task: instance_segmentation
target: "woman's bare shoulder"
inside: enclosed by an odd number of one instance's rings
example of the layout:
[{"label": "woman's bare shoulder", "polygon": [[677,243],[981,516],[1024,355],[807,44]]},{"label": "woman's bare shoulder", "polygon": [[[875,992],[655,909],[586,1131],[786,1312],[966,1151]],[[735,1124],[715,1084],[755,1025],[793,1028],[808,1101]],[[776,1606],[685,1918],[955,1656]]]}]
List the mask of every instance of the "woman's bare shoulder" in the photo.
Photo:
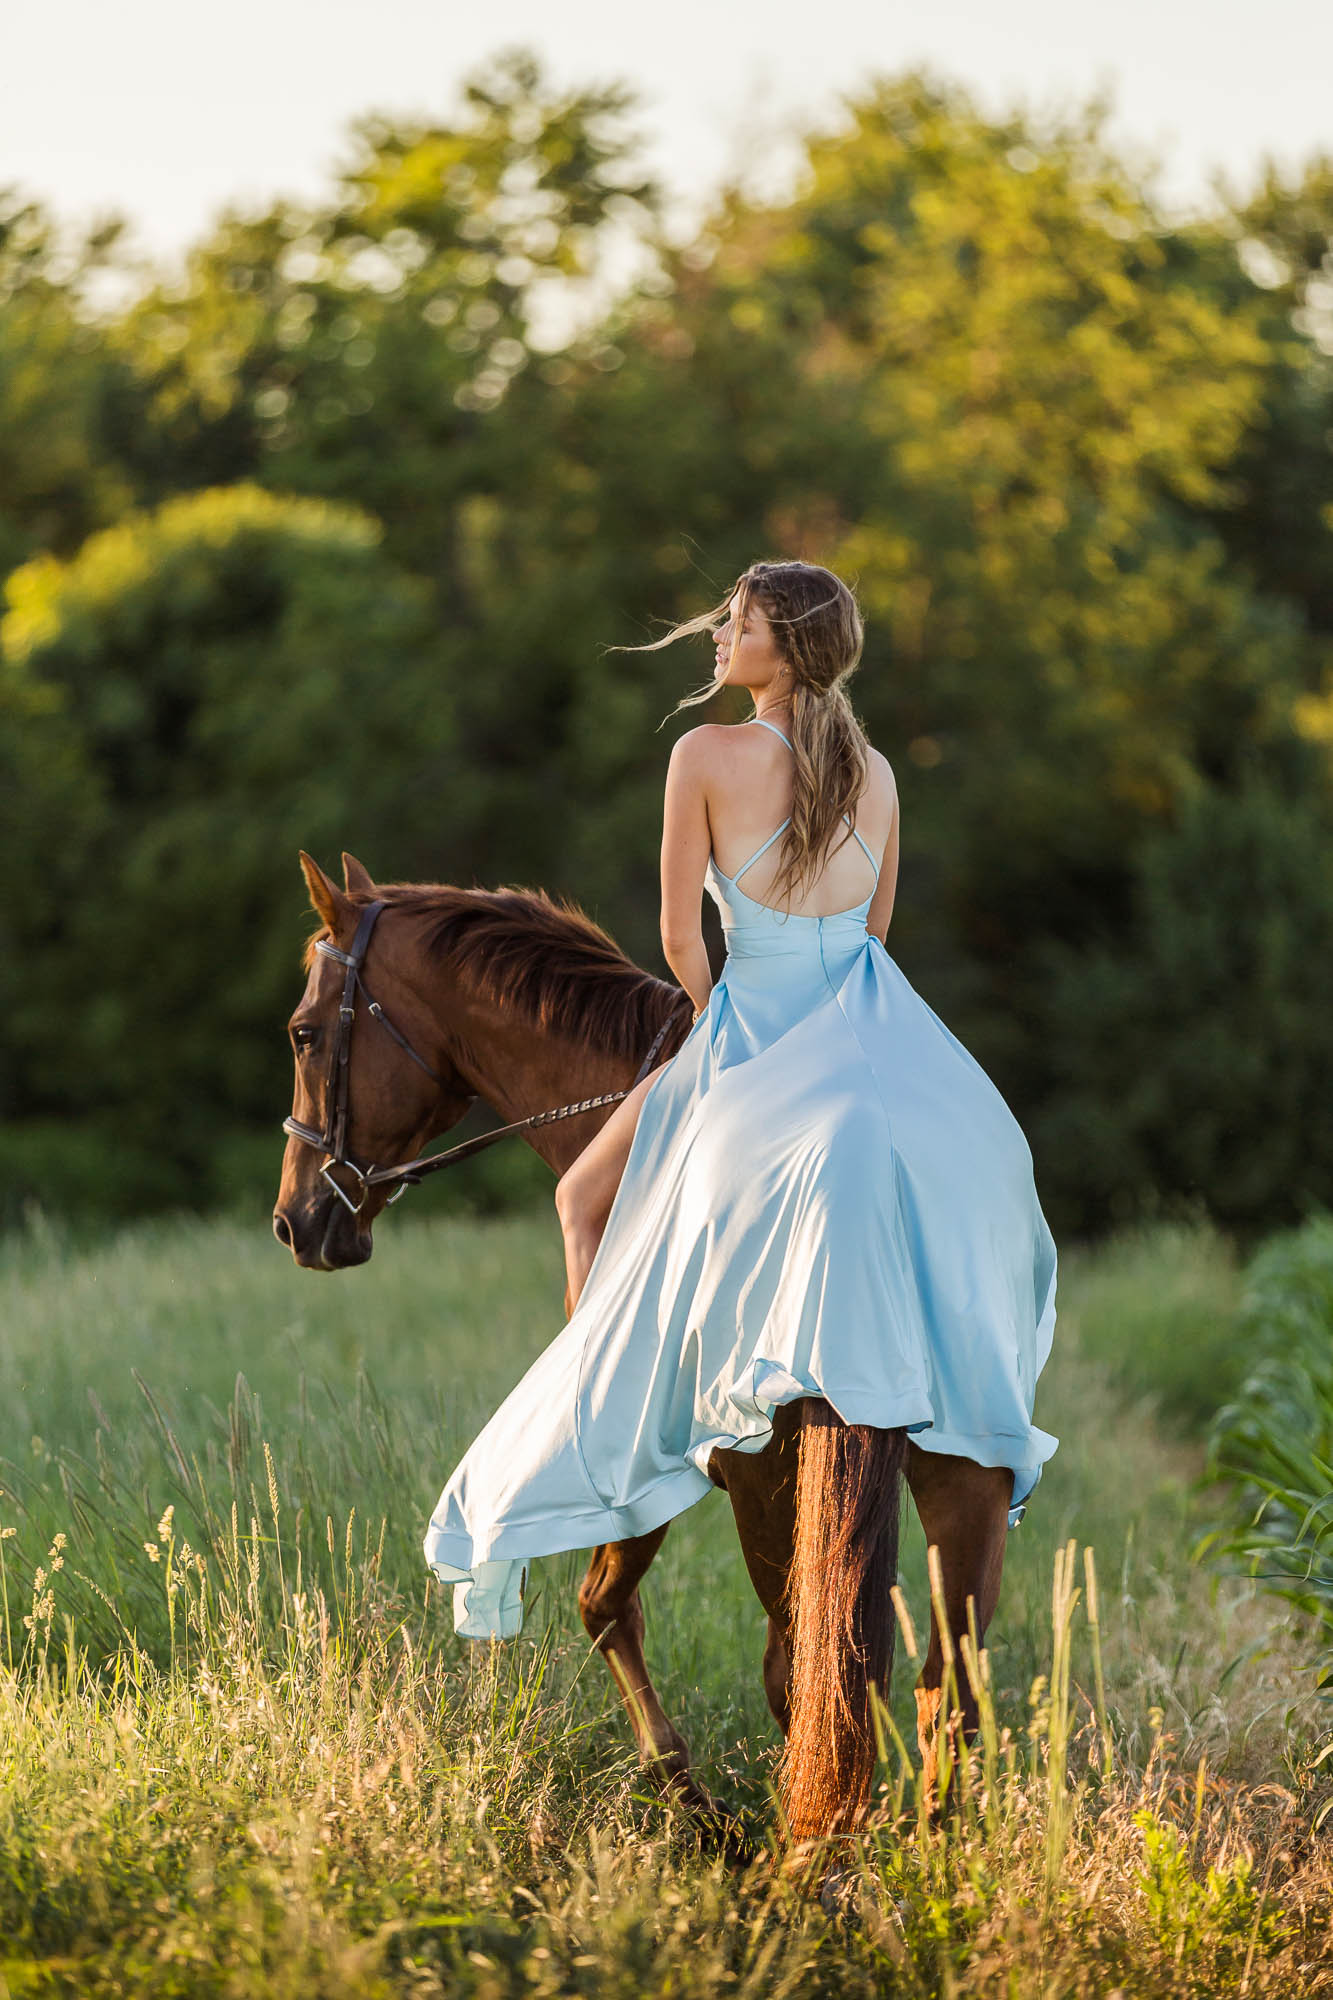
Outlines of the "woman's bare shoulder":
[{"label": "woman's bare shoulder", "polygon": [[867,769],[868,789],[895,804],[897,799],[896,778],[888,758],[867,741]]},{"label": "woman's bare shoulder", "polygon": [[735,725],[702,723],[684,732],[676,740],[672,751],[697,759],[719,751],[738,733]]},{"label": "woman's bare shoulder", "polygon": [[[738,724],[705,724],[696,725],[678,738],[673,750],[672,762],[705,775],[730,776],[738,769],[737,759],[751,756],[761,769],[771,758],[772,734]],[[897,802],[896,778],[888,758],[866,739],[868,790],[890,802]]]}]

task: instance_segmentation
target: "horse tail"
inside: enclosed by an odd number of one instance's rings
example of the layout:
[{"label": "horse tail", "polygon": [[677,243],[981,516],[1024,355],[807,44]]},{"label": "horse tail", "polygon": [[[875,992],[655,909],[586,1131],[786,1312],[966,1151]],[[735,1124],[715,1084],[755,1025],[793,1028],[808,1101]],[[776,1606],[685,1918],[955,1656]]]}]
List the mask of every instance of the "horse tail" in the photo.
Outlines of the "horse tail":
[{"label": "horse tail", "polygon": [[895,1633],[892,1591],[897,1580],[900,1480],[906,1454],[907,1431],[844,1423],[824,1399],[805,1399],[801,1405],[793,1562],[788,1587],[792,1649],[789,1729],[778,1782],[793,1842],[851,1830],[868,1804],[876,1762],[876,1741],[871,1711],[871,1686],[887,1702]]}]

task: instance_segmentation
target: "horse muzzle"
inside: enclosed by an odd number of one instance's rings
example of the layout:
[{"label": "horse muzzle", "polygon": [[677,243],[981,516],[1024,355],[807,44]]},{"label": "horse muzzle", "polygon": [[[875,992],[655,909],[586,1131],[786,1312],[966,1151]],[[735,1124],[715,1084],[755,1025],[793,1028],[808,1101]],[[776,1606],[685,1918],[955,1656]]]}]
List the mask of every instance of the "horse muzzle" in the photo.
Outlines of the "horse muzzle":
[{"label": "horse muzzle", "polygon": [[374,1246],[370,1223],[332,1193],[321,1193],[274,1209],[273,1228],[277,1241],[290,1250],[297,1265],[304,1269],[330,1271],[353,1268],[370,1260]]}]

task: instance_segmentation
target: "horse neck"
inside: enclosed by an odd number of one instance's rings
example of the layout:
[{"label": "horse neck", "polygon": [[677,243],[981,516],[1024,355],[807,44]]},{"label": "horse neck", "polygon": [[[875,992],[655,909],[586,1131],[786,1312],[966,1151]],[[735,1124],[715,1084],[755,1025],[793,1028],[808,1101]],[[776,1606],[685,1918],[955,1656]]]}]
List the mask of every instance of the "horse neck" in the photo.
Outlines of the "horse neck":
[{"label": "horse neck", "polygon": [[[471,1089],[507,1124],[585,1098],[630,1089],[658,1028],[681,1003],[679,990],[659,981],[639,1050],[624,1056],[601,1050],[568,1033],[537,1029],[524,1015],[474,991],[476,982],[443,966],[431,996],[440,1032],[451,1062]],[[607,1107],[540,1126],[520,1135],[559,1175],[566,1171],[614,1107]],[[669,1035],[655,1062],[664,1061],[677,1044]]]}]

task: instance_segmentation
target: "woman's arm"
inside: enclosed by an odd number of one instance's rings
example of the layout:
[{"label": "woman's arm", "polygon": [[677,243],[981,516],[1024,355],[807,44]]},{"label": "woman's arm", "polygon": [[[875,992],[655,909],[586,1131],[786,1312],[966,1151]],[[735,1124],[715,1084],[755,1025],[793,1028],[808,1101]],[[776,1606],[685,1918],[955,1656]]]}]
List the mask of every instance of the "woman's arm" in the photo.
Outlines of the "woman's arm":
[{"label": "woman's arm", "polygon": [[867,931],[885,941],[893,910],[899,869],[900,819],[899,802],[895,779],[890,830],[884,852],[875,892],[866,920]]},{"label": "woman's arm", "polygon": [[711,850],[711,833],[706,804],[706,782],[713,726],[705,725],[685,733],[674,745],[669,762],[665,789],[661,868],[661,937],[664,956],[672,972],[692,998],[697,1013],[705,1006],[714,981],[702,933],[701,909],[706,866]]}]

